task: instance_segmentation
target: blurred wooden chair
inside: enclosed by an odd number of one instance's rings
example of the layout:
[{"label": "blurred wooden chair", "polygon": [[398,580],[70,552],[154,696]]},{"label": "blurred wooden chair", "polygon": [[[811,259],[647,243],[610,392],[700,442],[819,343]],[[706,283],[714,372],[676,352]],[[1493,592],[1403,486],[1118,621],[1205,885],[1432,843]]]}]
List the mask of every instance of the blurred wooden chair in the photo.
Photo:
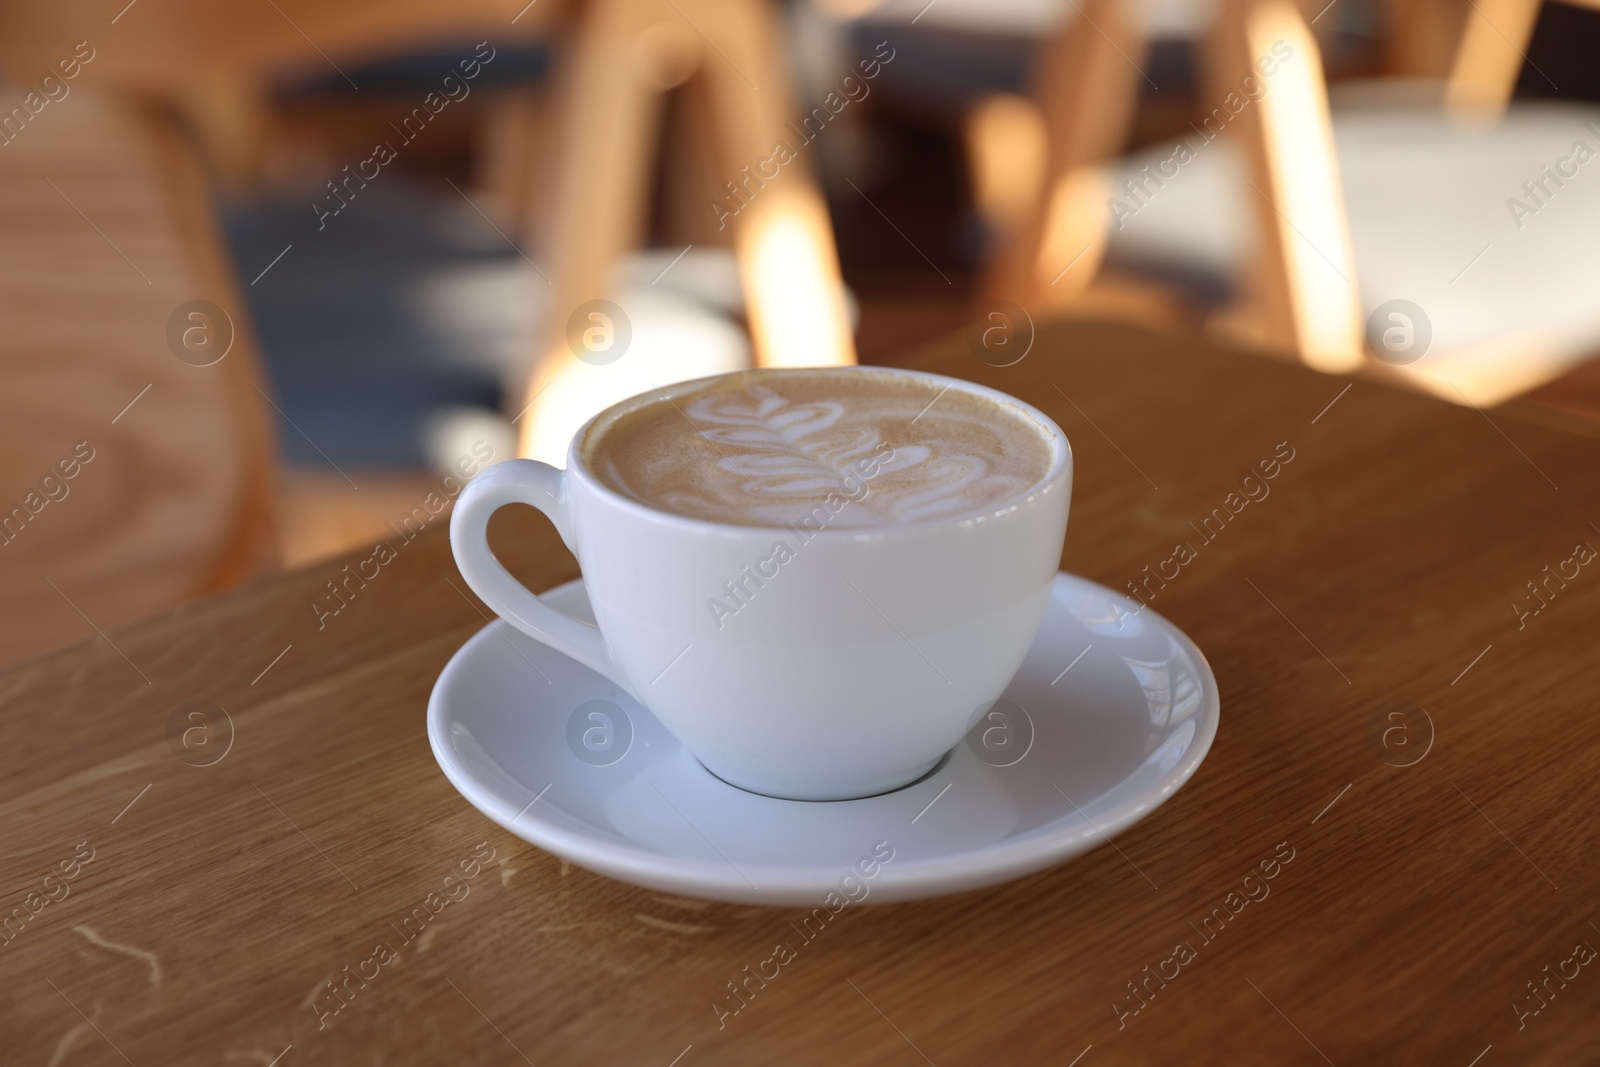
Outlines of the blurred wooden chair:
[{"label": "blurred wooden chair", "polygon": [[[1600,146],[1600,108],[1547,104],[1514,104],[1496,121],[1484,121],[1482,107],[1448,110],[1446,87],[1420,100],[1386,86],[1352,92],[1331,110],[1318,48],[1303,8],[1289,0],[1225,0],[1208,40],[1203,112],[1194,136],[1115,159],[1104,147],[1114,138],[1102,128],[1107,107],[1093,86],[1061,74],[1048,125],[1049,165],[1016,232],[1022,234],[995,269],[995,293],[1035,305],[1069,305],[1090,281],[1096,261],[1233,283],[1245,298],[1213,319],[1217,328],[1331,371],[1364,371],[1403,380],[1456,402],[1490,403],[1536,386],[1600,349],[1600,311],[1587,296],[1600,278],[1584,246],[1573,237],[1600,223],[1600,182],[1584,183],[1579,170]],[[1081,71],[1116,55],[1108,86],[1113,101],[1126,98],[1140,42],[1116,24],[1116,0],[1099,0],[1108,10],[1068,26],[1056,50],[1091,54]]]},{"label": "blurred wooden chair", "polygon": [[[522,424],[522,454],[548,455],[550,444],[535,437],[552,411],[583,403],[591,412],[628,393],[604,354],[577,351],[570,336],[595,327],[605,335],[621,326],[590,303],[612,297],[617,266],[643,238],[665,93],[679,87],[699,114],[701,147],[712,183],[699,189],[703,211],[732,236],[755,358],[759,365],[793,366],[855,362],[854,344],[830,221],[799,131],[805,119],[794,103],[776,10],[767,0],[590,0],[583,9],[576,47],[562,90],[564,106],[557,135],[560,149],[545,274],[551,287],[520,409],[533,412]],[[682,379],[666,353],[657,353],[657,384]],[[649,387],[629,380],[628,391]]]},{"label": "blurred wooden chair", "polygon": [[1146,51],[1145,29],[1129,16],[1126,0],[1079,0],[1064,26],[1044,42],[1036,59],[1032,100],[1000,95],[979,104],[969,115],[966,132],[980,210],[991,222],[996,252],[988,285],[991,295],[1022,299],[1028,304],[1063,305],[1082,293],[1097,273],[1105,256],[1105,205],[1111,191],[1104,167],[1125,145],[1144,80],[1138,66]]},{"label": "blurred wooden chair", "polygon": [[[1245,325],[1258,341],[1330,370],[1360,370],[1400,380],[1456,403],[1494,404],[1540,385],[1600,351],[1600,307],[1591,299],[1600,271],[1582,235],[1600,226],[1600,182],[1584,183],[1583,162],[1600,154],[1600,106],[1514,104],[1494,122],[1461,122],[1461,113],[1430,104],[1330,107],[1314,41],[1301,14],[1284,0],[1231,0],[1214,53],[1220,83],[1231,84],[1278,41],[1290,41],[1297,57],[1283,63],[1262,98],[1239,115],[1239,144],[1256,242],[1248,261],[1252,313]],[[1198,207],[1179,196],[1169,206],[1175,212]]]},{"label": "blurred wooden chair", "polygon": [[[341,86],[364,65],[438,47],[441,41],[537,42],[560,27],[576,5],[572,0],[546,0],[509,7],[500,0],[468,0],[446,5],[406,0],[350,0],[333,5],[297,0],[222,6],[191,0],[153,4],[114,0],[68,0],[48,5],[0,0],[0,68],[19,99],[66,93],[62,102],[49,101],[34,121],[25,109],[6,129],[29,126],[0,152],[13,155],[66,112],[91,92],[126,102],[128,114],[162,113],[161,136],[171,142],[182,130],[183,146],[213,184],[243,187],[261,181],[272,141],[288,127],[273,111],[273,90],[286,83],[342,79]],[[508,215],[522,215],[540,194],[537,178],[503,165],[508,158],[540,148],[541,131],[523,106],[523,93],[497,88],[475,98],[472,108],[486,113],[484,169],[491,181],[499,178]],[[354,136],[346,127],[363,126],[361,100],[383,93],[350,85],[351,113],[317,114],[315,134],[333,140]],[[324,495],[308,490],[305,478],[278,481],[290,515],[301,515],[323,503]],[[381,492],[364,506],[375,533],[388,517]],[[240,301],[226,304],[244,331],[247,319]],[[197,176],[190,196],[203,196],[205,188]],[[305,556],[305,537],[288,543]],[[321,539],[321,556],[336,548]],[[226,251],[215,247],[211,253],[225,261]],[[0,131],[0,143],[13,137]]]},{"label": "blurred wooden chair", "polygon": [[[0,661],[10,662],[101,634],[274,565],[271,479],[274,449],[249,318],[212,215],[209,189],[190,146],[163,115],[74,86],[70,96],[50,103],[0,147],[0,314],[0,498]],[[8,90],[0,114],[13,115],[23,96]]]},{"label": "blurred wooden chair", "polygon": [[[339,72],[352,64],[463,35],[535,39],[563,22],[576,23],[574,50],[557,107],[526,94],[511,94],[490,121],[484,173],[504,217],[517,219],[527,247],[545,249],[546,275],[555,281],[531,364],[512,384],[513,410],[522,411],[558,376],[581,371],[565,338],[568,317],[579,305],[610,294],[612,274],[643,234],[664,92],[681,85],[702,116],[692,154],[700,158],[697,200],[727,199],[732,211],[715,227],[732,235],[757,362],[774,364],[854,362],[854,351],[830,223],[802,148],[786,124],[803,118],[794,107],[779,21],[771,0],[546,0],[517,9],[501,0],[466,0],[445,6],[423,0],[356,0],[332,6],[308,0],[220,7],[197,0],[134,6],[123,0],[82,0],[45,6],[0,0],[0,58],[13,80],[29,84],[43,76],[87,26],[107,26],[101,47],[79,82],[166,103],[187,118],[223,181],[241,181],[259,166],[271,77],[286,70]],[[558,167],[553,177],[533,161],[541,144]],[[782,140],[800,159],[772,164],[775,145]],[[758,172],[775,164],[775,180]]]}]

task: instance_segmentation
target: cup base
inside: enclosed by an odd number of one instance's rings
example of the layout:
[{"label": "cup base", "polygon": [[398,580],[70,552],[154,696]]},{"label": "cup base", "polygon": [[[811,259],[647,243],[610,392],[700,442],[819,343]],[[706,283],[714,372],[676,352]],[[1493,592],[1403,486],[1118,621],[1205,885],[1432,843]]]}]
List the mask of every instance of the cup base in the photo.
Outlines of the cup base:
[{"label": "cup base", "polygon": [[850,790],[838,793],[828,790],[777,791],[746,784],[737,775],[731,776],[723,773],[696,757],[696,761],[709,773],[724,783],[748,793],[780,800],[824,803],[865,799],[909,788],[938,771],[950,757],[953,747],[934,760],[903,774],[890,777],[882,784],[877,784],[862,791]]}]

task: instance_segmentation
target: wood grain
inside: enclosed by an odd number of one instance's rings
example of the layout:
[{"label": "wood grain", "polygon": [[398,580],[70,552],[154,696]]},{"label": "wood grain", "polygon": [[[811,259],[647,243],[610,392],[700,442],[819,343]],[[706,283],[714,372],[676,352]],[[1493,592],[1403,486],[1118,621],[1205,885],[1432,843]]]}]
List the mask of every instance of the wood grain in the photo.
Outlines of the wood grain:
[{"label": "wood grain", "polygon": [[[208,190],[189,149],[164,120],[137,106],[79,90],[49,105],[0,148],[0,429],[0,519],[0,584],[9,608],[0,619],[0,663],[20,659],[163,610],[188,597],[225,588],[273,558],[269,476],[275,447],[249,316],[222,245]],[[170,321],[196,299],[221,307],[232,321],[233,341],[225,356],[205,367],[206,354],[180,360],[169,338]],[[59,463],[75,453],[90,459],[64,480]]]},{"label": "wood grain", "polygon": [[[632,888],[579,870],[502,832],[455,795],[433,762],[423,728],[431,681],[485,616],[452,567],[443,528],[429,528],[319,632],[311,605],[339,564],[274,577],[0,674],[1,912],[26,906],[27,893],[69,888],[0,947],[0,1037],[14,1062],[80,1064],[351,1063],[720,1064],[1472,1064],[1591,1060],[1600,1034],[1600,971],[1585,965],[1520,1027],[1514,1004],[1536,1004],[1525,985],[1600,939],[1595,821],[1600,731],[1594,670],[1600,567],[1586,566],[1520,629],[1511,604],[1582,541],[1600,547],[1600,442],[1527,423],[1124,328],[1077,323],[1045,327],[1021,364],[991,370],[955,338],[915,362],[1013,391],[1059,419],[1074,444],[1078,477],[1063,566],[1119,589],[1164,558],[1282,442],[1294,450],[1265,497],[1247,504],[1152,601],[1205,650],[1223,690],[1222,727],[1213,750],[1188,787],[1110,847],[1003,887],[938,900],[849,909],[720,1032],[711,1005],[743,967],[767,957],[797,911],[701,903]],[[320,1030],[312,1001],[363,959],[483,841],[495,852],[468,889]],[[498,552],[536,589],[573,577],[575,565],[543,521],[508,510],[492,530]],[[215,701],[232,719],[232,749],[211,767],[187,766],[168,744],[171,713],[188,700]],[[1198,926],[1274,854],[1293,857],[1208,943]],[[1194,958],[1129,1018],[1130,989],[1186,941]],[[42,881],[86,841],[94,857],[70,883]]]}]

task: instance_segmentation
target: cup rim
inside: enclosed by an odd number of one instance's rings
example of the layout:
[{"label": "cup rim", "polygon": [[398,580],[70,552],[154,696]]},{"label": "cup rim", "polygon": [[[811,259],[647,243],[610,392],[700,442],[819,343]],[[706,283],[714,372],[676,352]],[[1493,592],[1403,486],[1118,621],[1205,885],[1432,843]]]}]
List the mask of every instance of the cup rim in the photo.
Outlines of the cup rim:
[{"label": "cup rim", "polygon": [[[754,368],[766,373],[856,371],[914,379],[949,388],[957,388],[1013,408],[1037,424],[1047,436],[1052,460],[1044,475],[1023,490],[997,502],[953,515],[882,526],[826,527],[820,530],[807,529],[814,539],[837,541],[875,541],[890,537],[969,526],[999,518],[1021,508],[1052,489],[1070,475],[1073,457],[1069,440],[1058,424],[1035,406],[1002,391],[967,380],[916,369],[857,365],[784,368]],[[683,515],[630,498],[600,480],[583,458],[584,443],[602,419],[610,421],[647,404],[696,392],[713,382],[745,372],[735,371],[677,382],[626,398],[595,414],[578,429],[568,446],[566,474],[579,479],[606,502],[636,516],[665,525],[733,536],[790,532],[789,525],[738,523]]]}]

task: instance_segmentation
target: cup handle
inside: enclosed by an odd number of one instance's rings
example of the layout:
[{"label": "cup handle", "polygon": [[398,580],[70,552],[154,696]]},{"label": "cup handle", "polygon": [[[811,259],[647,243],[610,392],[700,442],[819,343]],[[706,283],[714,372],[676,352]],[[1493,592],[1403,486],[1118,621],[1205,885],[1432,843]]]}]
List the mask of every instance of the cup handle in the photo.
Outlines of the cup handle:
[{"label": "cup handle", "polygon": [[503,505],[521,503],[533,506],[551,519],[567,548],[574,550],[566,472],[545,463],[527,459],[510,459],[488,468],[469,481],[455,504],[450,525],[451,546],[457,567],[469,586],[495,613],[526,634],[585,665],[636,697],[633,689],[612,658],[599,628],[554,609],[522,585],[494,556],[487,541],[487,525],[492,514]]}]

